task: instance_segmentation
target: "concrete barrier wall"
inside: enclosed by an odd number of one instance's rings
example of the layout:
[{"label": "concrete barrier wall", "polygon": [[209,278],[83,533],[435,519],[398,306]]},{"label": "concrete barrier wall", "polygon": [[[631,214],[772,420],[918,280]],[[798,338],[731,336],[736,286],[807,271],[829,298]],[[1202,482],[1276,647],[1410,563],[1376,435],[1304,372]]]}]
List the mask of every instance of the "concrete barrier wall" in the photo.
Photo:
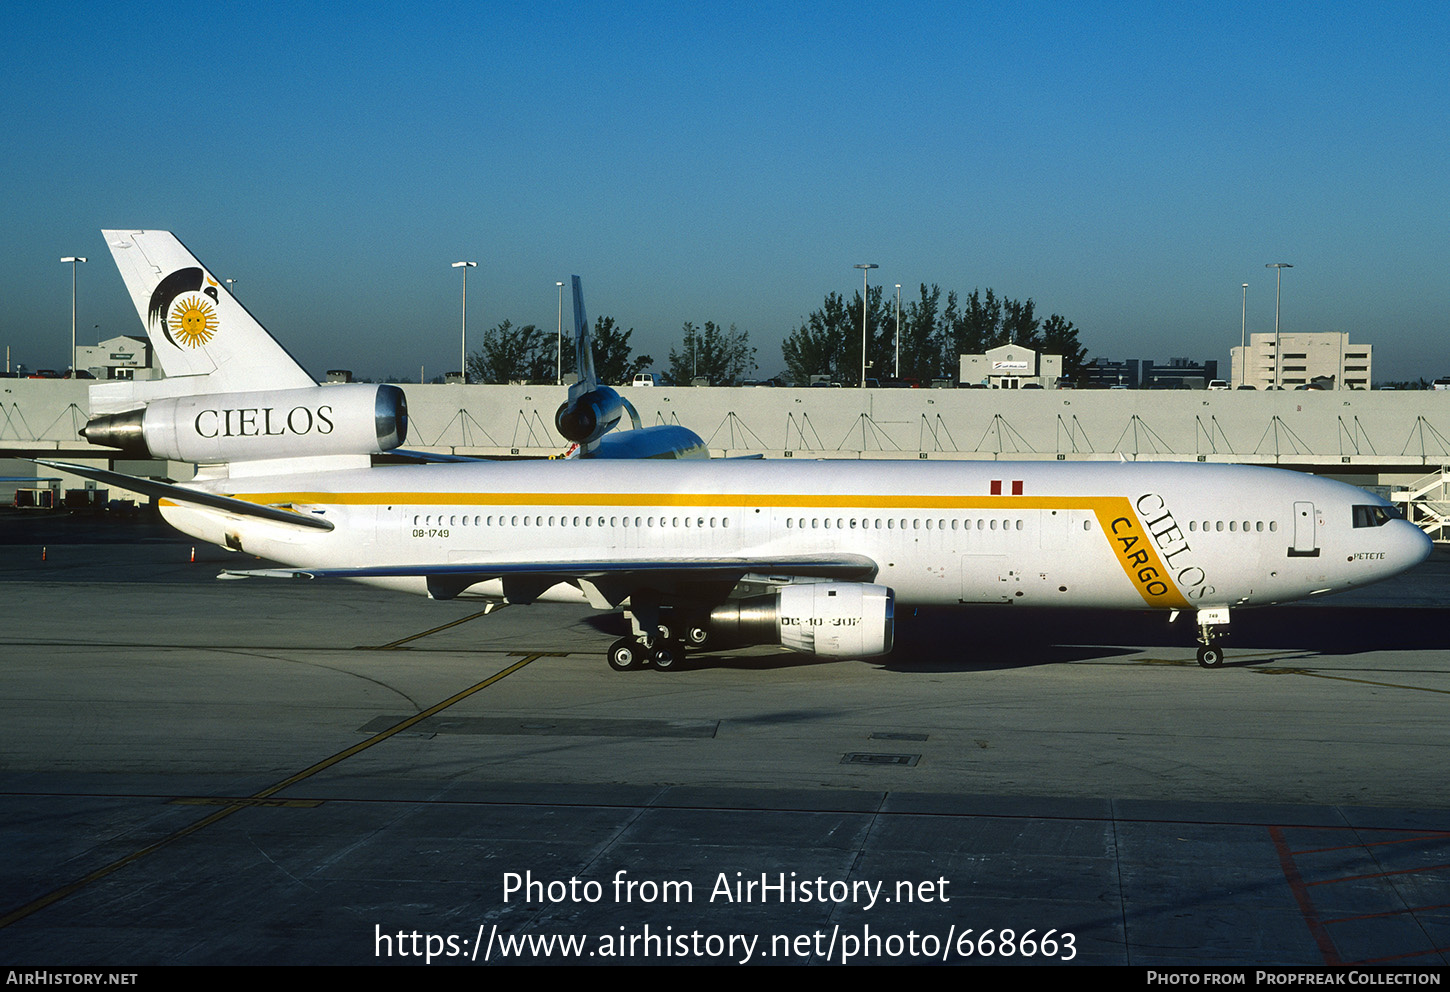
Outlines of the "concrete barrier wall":
[{"label": "concrete barrier wall", "polygon": [[[638,411],[644,425],[681,424],[701,434],[715,455],[764,454],[768,457],[1083,460],[1153,459],[1266,464],[1354,475],[1396,476],[1403,481],[1450,463],[1450,392],[1311,392],[891,390],[659,387],[622,390]],[[409,447],[466,455],[547,457],[567,447],[553,428],[554,413],[567,391],[555,386],[404,385],[410,410]],[[108,450],[89,445],[76,434],[87,420],[86,381],[0,379],[0,456],[57,457],[107,456]]]},{"label": "concrete barrier wall", "polygon": [[[1163,459],[1310,466],[1345,466],[1345,471],[1428,470],[1450,460],[1450,392],[1314,392],[886,390],[659,387],[626,391],[646,426],[677,422],[698,432],[717,456],[763,453],[770,457],[1023,459],[1072,460]],[[564,391],[553,387],[407,387],[412,423],[409,445],[466,454],[541,454],[564,447],[551,422]]]}]

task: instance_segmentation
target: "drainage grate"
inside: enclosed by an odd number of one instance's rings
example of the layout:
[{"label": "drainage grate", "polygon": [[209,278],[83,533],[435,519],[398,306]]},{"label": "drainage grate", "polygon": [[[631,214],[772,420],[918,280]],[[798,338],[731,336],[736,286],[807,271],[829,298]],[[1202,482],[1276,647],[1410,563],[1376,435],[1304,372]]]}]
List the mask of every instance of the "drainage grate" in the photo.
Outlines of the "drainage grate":
[{"label": "drainage grate", "polygon": [[915,766],[921,758],[920,754],[895,754],[856,752],[844,754],[841,763],[848,764],[896,765]]}]

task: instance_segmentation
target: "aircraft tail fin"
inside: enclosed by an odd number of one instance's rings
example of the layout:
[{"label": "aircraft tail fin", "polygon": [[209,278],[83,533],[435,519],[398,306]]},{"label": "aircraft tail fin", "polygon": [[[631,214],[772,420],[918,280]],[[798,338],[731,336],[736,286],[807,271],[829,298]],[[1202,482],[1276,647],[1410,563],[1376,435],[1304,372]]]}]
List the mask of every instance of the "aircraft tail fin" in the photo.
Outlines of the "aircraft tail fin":
[{"label": "aircraft tail fin", "polygon": [[[645,428],[634,405],[618,391],[598,381],[592,336],[583,303],[581,280],[577,275],[572,277],[573,309],[578,380],[570,386],[568,397],[556,413],[556,428],[572,445],[563,457],[604,459],[709,458],[708,449],[698,435],[678,425],[661,425]],[[612,433],[626,414],[633,430]]]},{"label": "aircraft tail fin", "polygon": [[162,231],[109,230],[103,233],[151,343],[154,356],[168,377],[204,377],[195,392],[236,392],[316,386],[316,382],[171,232]]},{"label": "aircraft tail fin", "polygon": [[592,337],[582,296],[582,284],[579,275],[571,276],[577,379],[570,389],[571,399],[597,389],[598,383],[594,363],[594,353]]}]

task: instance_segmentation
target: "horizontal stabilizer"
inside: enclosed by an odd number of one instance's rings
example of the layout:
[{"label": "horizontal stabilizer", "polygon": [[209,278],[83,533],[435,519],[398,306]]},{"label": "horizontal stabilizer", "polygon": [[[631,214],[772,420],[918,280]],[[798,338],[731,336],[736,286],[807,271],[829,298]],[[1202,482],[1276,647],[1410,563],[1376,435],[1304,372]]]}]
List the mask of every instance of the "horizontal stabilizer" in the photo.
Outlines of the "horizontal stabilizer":
[{"label": "horizontal stabilizer", "polygon": [[94,467],[36,459],[36,464],[159,498],[220,510],[243,516],[249,516],[300,527],[326,531],[333,531],[333,524],[322,517],[276,506],[258,504],[235,498],[192,489],[169,483],[128,475]]},{"label": "horizontal stabilizer", "polygon": [[425,464],[436,463],[442,464],[451,463],[469,463],[487,461],[488,459],[469,456],[463,456],[409,449],[393,448],[384,453],[387,459],[396,459],[408,462]]}]

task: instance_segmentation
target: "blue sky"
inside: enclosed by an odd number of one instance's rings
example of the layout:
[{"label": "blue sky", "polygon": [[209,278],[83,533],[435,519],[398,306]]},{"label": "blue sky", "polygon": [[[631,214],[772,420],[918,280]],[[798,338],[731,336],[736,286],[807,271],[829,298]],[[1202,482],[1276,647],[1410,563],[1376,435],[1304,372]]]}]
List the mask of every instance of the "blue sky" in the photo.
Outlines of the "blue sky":
[{"label": "blue sky", "polygon": [[479,261],[469,281],[470,338],[503,319],[554,326],[558,280],[581,274],[589,310],[635,328],[634,345],[662,362],[686,321],[732,323],[749,332],[765,375],[781,369],[779,343],[830,292],[859,290],[858,262],[877,262],[873,283],[993,289],[1073,320],[1093,356],[1227,358],[1240,333],[1241,284],[1247,282],[1249,332],[1273,330],[1274,260],[1292,263],[1283,280],[1283,328],[1344,331],[1375,346],[1375,379],[1450,375],[1450,6],[1443,4],[1230,3],[608,4],[12,4],[0,8],[0,175],[10,236],[0,250],[0,344],[31,368],[67,365],[70,273],[58,258],[81,253],[79,342],[140,330],[98,230],[126,226],[172,229],[314,373],[347,366],[364,375],[438,373],[458,366],[459,258]]}]

